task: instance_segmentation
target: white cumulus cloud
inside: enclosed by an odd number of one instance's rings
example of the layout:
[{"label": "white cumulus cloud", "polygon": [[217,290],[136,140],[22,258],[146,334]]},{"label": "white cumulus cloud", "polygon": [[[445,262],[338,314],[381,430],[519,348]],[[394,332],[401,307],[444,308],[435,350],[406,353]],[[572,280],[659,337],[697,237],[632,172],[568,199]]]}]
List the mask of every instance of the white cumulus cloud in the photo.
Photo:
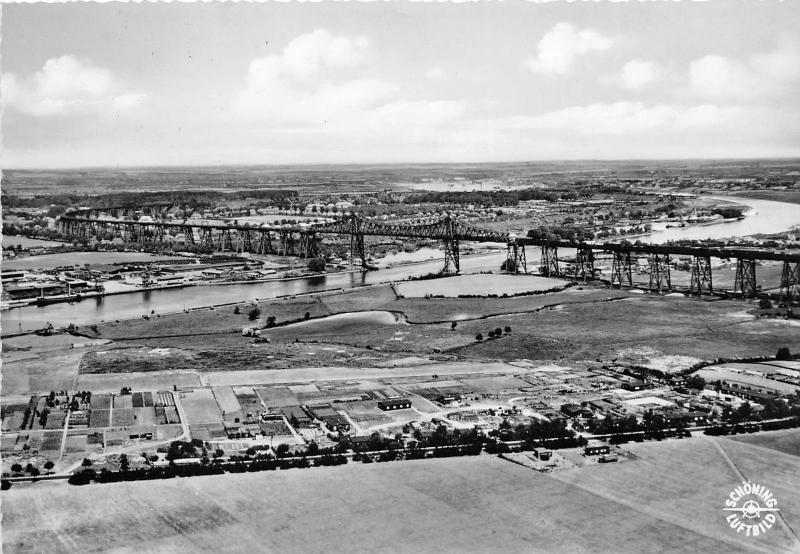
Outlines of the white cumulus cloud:
[{"label": "white cumulus cloud", "polygon": [[626,63],[623,67],[620,78],[621,84],[626,88],[630,90],[638,90],[646,87],[652,84],[659,79],[660,70],[655,62],[645,60],[635,59]]},{"label": "white cumulus cloud", "polygon": [[529,69],[536,73],[561,75],[569,73],[576,59],[585,54],[607,50],[614,45],[614,40],[591,29],[578,29],[568,22],[562,22],[555,25],[537,44],[537,55],[527,60],[526,64]]},{"label": "white cumulus cloud", "polygon": [[689,63],[688,84],[683,93],[687,95],[718,101],[769,101],[778,96],[800,94],[800,45],[792,41],[784,41],[772,51],[752,55],[745,59],[738,59],[711,53]]},{"label": "white cumulus cloud", "polygon": [[735,107],[721,107],[709,104],[693,106],[684,106],[668,104],[649,104],[642,102],[621,101],[610,103],[598,103],[582,106],[573,106],[535,116],[516,118],[510,122],[511,127],[567,131],[587,135],[624,135],[656,130],[661,131],[698,128],[722,123],[731,120],[741,111]]},{"label": "white cumulus cloud", "polygon": [[280,53],[252,60],[242,87],[233,96],[234,113],[264,128],[319,131],[341,137],[342,142],[363,140],[367,137],[383,140],[399,139],[410,136],[432,136],[432,130],[462,115],[466,103],[456,100],[409,99],[404,94],[403,85],[370,74],[373,68],[369,39],[362,37],[336,36],[326,30],[316,30],[293,39]]},{"label": "white cumulus cloud", "polygon": [[130,109],[138,105],[146,98],[146,94],[126,90],[110,70],[96,66],[89,60],[70,55],[65,55],[60,57],[48,59],[40,70],[29,78],[21,79],[12,73],[3,73],[1,82],[3,102],[5,106],[36,117],[81,115],[92,113],[109,114]]}]

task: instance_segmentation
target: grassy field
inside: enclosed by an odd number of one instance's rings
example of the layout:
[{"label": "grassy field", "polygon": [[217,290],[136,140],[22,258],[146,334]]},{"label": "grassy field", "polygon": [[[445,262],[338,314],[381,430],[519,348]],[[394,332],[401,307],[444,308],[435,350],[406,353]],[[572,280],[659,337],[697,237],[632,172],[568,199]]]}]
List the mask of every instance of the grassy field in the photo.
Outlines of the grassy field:
[{"label": "grassy field", "polygon": [[136,373],[117,373],[82,375],[77,379],[77,388],[81,390],[90,390],[96,392],[119,392],[122,387],[131,387],[133,391],[145,391],[163,389],[172,390],[173,386],[182,388],[200,385],[200,380],[198,375],[192,372],[177,371],[173,370],[164,372]]},{"label": "grassy field", "polygon": [[203,388],[180,393],[180,401],[184,409],[188,424],[211,423],[222,421],[222,414],[219,406],[211,389]]},{"label": "grassy field", "polygon": [[[81,487],[58,485],[16,486],[4,494],[4,550],[11,553],[37,551],[152,552],[312,552],[519,552],[634,552],[681,552],[786,552],[787,538],[776,528],[759,543],[747,542],[726,528],[720,508],[729,488],[738,482],[720,464],[701,465],[707,453],[697,440],[682,450],[694,472],[683,471],[675,452],[659,443],[630,463],[594,467],[548,476],[490,456],[315,469],[175,479],[157,483],[137,482]],[[281,491],[279,497],[262,491]]]},{"label": "grassy field", "polygon": [[[764,484],[773,491],[785,518],[796,529],[800,520],[799,483],[795,477],[800,469],[800,458],[782,455],[778,458],[766,456],[756,448],[725,439],[703,438],[690,440],[638,444],[625,448],[633,454],[634,462],[611,466],[598,464],[573,471],[552,473],[553,478],[603,498],[612,506],[622,505],[663,521],[679,525],[685,530],[720,541],[715,551],[748,546],[760,552],[796,552],[800,542],[784,529],[775,528],[757,539],[738,536],[727,525],[722,510],[725,498],[741,481],[739,472],[752,481]],[[690,545],[691,551],[700,551],[699,545]]]},{"label": "grassy field", "polygon": [[510,294],[508,295],[543,291],[563,288],[569,283],[565,280],[523,275],[461,275],[452,277],[399,283],[397,287],[399,293],[406,297],[423,297],[427,295],[453,297],[460,295],[478,295],[485,296],[491,294],[497,295]]},{"label": "grassy field", "polygon": [[[319,298],[307,296],[298,298],[278,299],[253,303],[248,302],[236,305],[165,315],[156,318],[133,320],[116,323],[109,322],[99,326],[100,336],[109,339],[140,339],[148,337],[179,337],[193,335],[239,333],[245,327],[266,326],[267,317],[274,316],[277,323],[302,320],[307,311],[312,318],[331,314]],[[257,306],[260,311],[260,320],[249,320],[249,311]],[[240,314],[233,313],[238,306]]]},{"label": "grassy field", "polygon": [[757,446],[800,457],[800,432],[794,428],[790,430],[785,430],[762,432],[755,434],[742,435],[731,437],[731,440]]},{"label": "grassy field", "polygon": [[733,301],[704,301],[681,297],[663,297],[643,295],[626,300],[564,305],[530,314],[489,318],[485,320],[458,323],[458,331],[470,334],[482,333],[486,337],[488,330],[509,325],[513,331],[511,335],[496,340],[477,342],[459,350],[458,354],[494,358],[514,358],[545,359],[556,357],[574,360],[622,357],[621,352],[644,347],[655,352],[655,357],[677,355],[707,359],[726,357],[773,354],[782,346],[788,346],[792,351],[800,350],[800,334],[797,326],[785,321],[763,319],[755,320],[746,313],[749,303]]},{"label": "grassy field", "polygon": [[175,257],[133,252],[72,252],[28,257],[17,260],[8,260],[3,262],[4,268],[10,271],[38,269],[50,269],[61,266],[68,266],[90,264],[108,264],[141,262],[150,263],[165,260],[175,259]]}]

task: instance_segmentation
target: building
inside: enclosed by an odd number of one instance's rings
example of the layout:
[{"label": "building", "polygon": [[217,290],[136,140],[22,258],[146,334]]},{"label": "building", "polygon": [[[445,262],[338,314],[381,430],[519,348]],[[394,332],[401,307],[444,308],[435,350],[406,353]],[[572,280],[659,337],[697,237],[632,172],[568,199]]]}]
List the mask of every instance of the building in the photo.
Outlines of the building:
[{"label": "building", "polygon": [[639,391],[651,388],[654,386],[639,379],[631,378],[622,378],[623,381],[621,387],[626,390],[631,391]]},{"label": "building", "polygon": [[405,398],[390,398],[383,400],[378,401],[378,407],[382,410],[387,411],[411,408],[411,403],[409,399]]},{"label": "building", "polygon": [[325,405],[317,406],[310,406],[309,411],[315,418],[323,422],[328,429],[332,431],[343,432],[349,431],[351,427],[349,421],[332,407],[329,403]]},{"label": "building", "polygon": [[589,456],[610,454],[610,446],[603,444],[587,445],[584,450],[584,455]]},{"label": "building", "polygon": [[573,417],[578,417],[581,415],[582,409],[580,405],[572,403],[568,403],[561,406],[561,412],[568,417],[572,418]]},{"label": "building", "polygon": [[288,406],[280,408],[280,410],[283,415],[290,424],[296,427],[307,427],[311,426],[313,422],[311,417],[299,406]]},{"label": "building", "polygon": [[762,403],[787,395],[795,393],[798,389],[793,385],[760,377],[745,374],[741,374],[735,379],[728,378],[719,381],[719,388],[721,393],[733,395],[746,400],[751,400]]}]

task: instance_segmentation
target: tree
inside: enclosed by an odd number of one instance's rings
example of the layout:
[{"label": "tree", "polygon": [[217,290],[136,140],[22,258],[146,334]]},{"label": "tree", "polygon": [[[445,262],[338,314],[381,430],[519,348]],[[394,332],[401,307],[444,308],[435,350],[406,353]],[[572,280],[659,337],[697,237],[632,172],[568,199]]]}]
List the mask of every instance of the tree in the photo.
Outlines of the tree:
[{"label": "tree", "polygon": [[319,447],[316,442],[312,440],[309,444],[306,450],[306,454],[309,455],[317,455],[319,452]]},{"label": "tree", "polygon": [[51,470],[54,466],[54,464],[53,462],[48,460],[44,465],[43,467],[47,470]]},{"label": "tree", "polygon": [[274,327],[276,324],[276,317],[274,316],[269,316],[267,319],[267,327]]},{"label": "tree", "polygon": [[127,455],[127,454],[121,454],[120,457],[120,471],[125,472],[129,471],[129,463]]},{"label": "tree", "polygon": [[238,306],[237,305],[234,309],[233,313],[237,315],[240,314],[240,307]]},{"label": "tree", "polygon": [[792,356],[788,347],[780,347],[776,355],[776,359],[786,361],[792,360]]},{"label": "tree", "polygon": [[310,319],[311,316],[310,312],[305,312],[304,317],[305,321],[306,320]]},{"label": "tree", "polygon": [[326,261],[324,257],[318,256],[308,261],[307,266],[310,271],[317,272],[321,272],[325,270],[326,265]]},{"label": "tree", "polygon": [[762,309],[770,309],[773,307],[770,299],[766,297],[760,299],[759,303],[759,307]]},{"label": "tree", "polygon": [[289,445],[285,444],[286,443],[282,443],[277,447],[276,452],[276,456],[279,457],[284,457],[288,455],[289,451]]},{"label": "tree", "polygon": [[17,473],[21,472],[23,468],[22,468],[21,464],[17,463],[13,463],[10,469],[13,473]]},{"label": "tree", "polygon": [[504,328],[504,332],[506,335],[511,334],[511,332],[512,330],[510,326],[506,325]]},{"label": "tree", "polygon": [[475,340],[478,341],[482,341],[483,339],[483,335],[480,333],[479,333],[475,336]]},{"label": "tree", "polygon": [[90,459],[86,458],[84,458],[82,462],[82,466],[85,467],[90,467],[93,463]]},{"label": "tree", "polygon": [[451,324],[451,331],[455,331],[457,327],[457,322],[453,321]]},{"label": "tree", "polygon": [[248,316],[248,317],[250,321],[254,321],[259,318],[261,313],[259,307],[255,307],[249,311]]},{"label": "tree", "polygon": [[698,375],[694,375],[687,377],[685,381],[686,387],[693,389],[701,390],[705,388],[706,382],[703,378]]},{"label": "tree", "polygon": [[498,327],[494,331],[494,333],[496,337],[500,337],[502,334],[502,329]]}]

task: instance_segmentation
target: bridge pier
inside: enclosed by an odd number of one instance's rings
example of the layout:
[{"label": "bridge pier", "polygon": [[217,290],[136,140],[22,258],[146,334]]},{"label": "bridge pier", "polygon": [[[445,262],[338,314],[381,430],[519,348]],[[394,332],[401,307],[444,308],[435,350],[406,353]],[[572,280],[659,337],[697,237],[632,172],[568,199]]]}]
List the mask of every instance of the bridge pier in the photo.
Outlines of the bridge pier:
[{"label": "bridge pier", "polygon": [[278,251],[278,255],[287,256],[295,254],[295,240],[293,235],[291,231],[280,231],[280,239]]},{"label": "bridge pier", "polygon": [[505,272],[516,274],[522,273],[527,274],[526,254],[524,244],[520,244],[515,240],[510,240],[507,244],[507,257],[505,265]]},{"label": "bridge pier", "polygon": [[201,236],[200,238],[202,246],[212,249],[214,249],[213,230],[209,228],[201,228]]},{"label": "bridge pier", "polygon": [[246,229],[242,231],[241,230],[240,234],[242,245],[242,250],[249,253],[253,253],[253,249],[251,233],[250,229]]},{"label": "bridge pier", "polygon": [[195,243],[194,230],[192,226],[185,226],[184,229],[184,241],[186,245],[194,245]]},{"label": "bridge pier", "polygon": [[689,290],[690,294],[695,293],[702,296],[705,290],[709,294],[713,294],[713,287],[711,265],[709,256],[694,256],[692,262],[690,286]]},{"label": "bridge pier", "polygon": [[366,250],[364,242],[364,235],[361,233],[354,233],[350,235],[350,267],[353,268],[355,263],[356,258],[360,258],[361,266],[363,268],[367,268],[366,257]]},{"label": "bridge pier", "polygon": [[544,243],[541,247],[541,262],[540,271],[542,275],[550,277],[551,276],[560,276],[561,274],[559,267],[558,252],[557,247],[551,246]]},{"label": "bridge pier", "polygon": [[652,291],[656,290],[660,293],[664,288],[671,290],[670,261],[669,254],[661,254],[651,253],[648,258],[649,264],[649,289]]},{"label": "bridge pier", "polygon": [[800,262],[794,262],[784,261],[779,296],[781,304],[785,303],[788,305],[800,300]]},{"label": "bridge pier", "polygon": [[306,258],[315,258],[318,256],[319,252],[316,235],[313,233],[301,233],[300,238],[300,256]]},{"label": "bridge pier", "polygon": [[594,251],[590,248],[579,248],[576,253],[575,272],[575,278],[580,279],[585,282],[589,279],[594,279]]},{"label": "bridge pier", "polygon": [[613,252],[613,259],[611,281],[612,286],[617,284],[620,288],[624,286],[633,287],[632,276],[631,254],[630,251],[618,252]]},{"label": "bridge pier", "polygon": [[737,262],[734,290],[734,294],[741,294],[743,298],[754,298],[757,292],[756,269],[756,261],[752,259],[747,259],[739,258]]},{"label": "bridge pier", "polygon": [[452,265],[455,273],[460,273],[460,257],[459,240],[456,238],[446,238],[443,240],[444,244],[445,259],[443,272],[448,273],[451,271],[451,265]]},{"label": "bridge pier", "polygon": [[228,229],[223,229],[220,234],[220,250],[224,251],[228,250],[233,251],[235,250],[232,238],[231,231]]}]

